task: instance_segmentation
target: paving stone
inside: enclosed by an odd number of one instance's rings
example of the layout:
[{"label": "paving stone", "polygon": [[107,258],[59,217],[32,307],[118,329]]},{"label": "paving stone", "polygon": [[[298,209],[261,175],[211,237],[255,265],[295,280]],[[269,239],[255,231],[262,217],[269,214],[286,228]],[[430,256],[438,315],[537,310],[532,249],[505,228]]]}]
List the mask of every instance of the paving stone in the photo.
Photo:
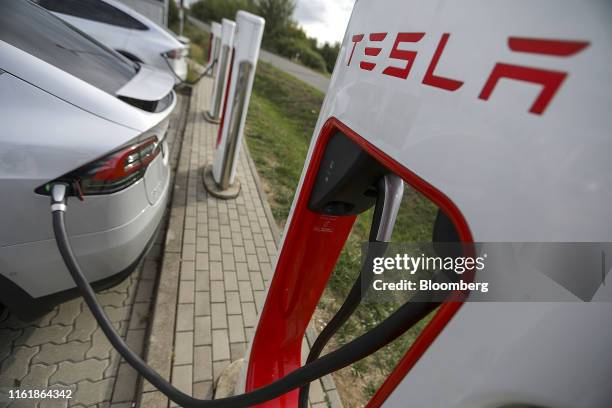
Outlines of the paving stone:
[{"label": "paving stone", "polygon": [[146,330],[144,329],[134,329],[132,330],[128,330],[127,334],[126,341],[130,349],[141,357],[143,353]]},{"label": "paving stone", "polygon": [[209,245],[209,257],[211,261],[221,261],[222,259],[221,253],[221,249],[220,245],[211,245],[213,244]]},{"label": "paving stone", "polygon": [[204,236],[198,236],[196,242],[196,252],[199,253],[204,253],[208,251],[208,247],[209,243],[208,238]]},{"label": "paving stone", "polygon": [[227,312],[229,315],[236,314],[240,315],[242,313],[240,301],[240,297],[238,292],[225,292],[226,298]]},{"label": "paving stone", "polygon": [[195,300],[195,315],[198,316],[210,315],[211,311],[210,292],[197,292]]},{"label": "paving stone", "polygon": [[245,357],[246,347],[246,343],[230,343],[230,352],[231,360],[234,361]]},{"label": "paving stone", "polygon": [[174,348],[174,365],[192,364],[193,360],[193,347],[194,341],[193,337],[194,333],[192,332],[177,332],[176,336]]},{"label": "paving stone", "polygon": [[196,242],[196,231],[194,230],[187,230],[187,228],[184,232],[183,241],[184,243],[189,244],[195,244]]},{"label": "paving stone", "polygon": [[243,342],[245,341],[244,332],[244,325],[242,316],[238,315],[228,315],[229,331],[229,335],[230,343]]},{"label": "paving stone", "polygon": [[236,272],[226,271],[224,274],[224,278],[225,290],[228,291],[234,291],[238,290],[237,279],[237,277]]},{"label": "paving stone", "polygon": [[228,333],[227,329],[222,329],[218,330],[212,330],[212,340],[213,361],[229,360],[230,356],[229,341]]},{"label": "paving stone", "polygon": [[59,311],[51,321],[52,324],[67,325],[73,325],[77,317],[81,312],[82,299],[75,299],[70,301],[63,303],[59,305]]},{"label": "paving stone", "polygon": [[249,281],[250,277],[247,264],[245,263],[236,263],[237,279],[239,281]]},{"label": "paving stone", "polygon": [[24,345],[32,347],[51,342],[54,343],[62,343],[66,340],[66,336],[72,331],[72,327],[67,326],[54,325],[41,328],[33,327],[26,328],[18,339],[15,340],[14,345]]},{"label": "paving stone", "polygon": [[29,372],[21,381],[20,387],[23,389],[44,389],[48,388],[50,376],[57,370],[57,366],[51,366],[40,364],[34,364],[29,367]]},{"label": "paving stone", "polygon": [[157,391],[153,391],[151,392],[147,392],[142,394],[141,400],[140,407],[145,408],[168,408],[168,399],[161,392]]},{"label": "paving stone", "polygon": [[249,281],[240,281],[238,282],[240,297],[242,302],[250,302],[254,301],[253,292],[252,294],[251,286]]},{"label": "paving stone", "polygon": [[203,291],[209,291],[210,289],[210,272],[208,271],[197,271],[195,278],[195,288],[196,292]]},{"label": "paving stone", "polygon": [[250,272],[250,279],[253,290],[258,291],[263,291],[265,288],[262,276],[260,272]]},{"label": "paving stone", "polygon": [[244,241],[244,245],[245,251],[247,255],[252,254],[256,254],[255,246],[254,242],[250,239],[245,239]]},{"label": "paving stone", "polygon": [[[51,365],[64,361],[69,361],[76,362],[84,360],[87,351],[90,347],[90,343],[84,342],[73,341],[62,344],[55,344],[51,343],[43,344],[40,348],[40,352],[35,355],[32,360],[32,363],[41,363]],[[108,356],[102,357],[107,358]]]},{"label": "paving stone", "polygon": [[225,302],[225,293],[224,282],[222,281],[212,281],[210,282],[211,290],[210,292],[211,296],[211,303]]},{"label": "paving stone", "polygon": [[196,264],[196,269],[201,270],[208,270],[209,268],[209,262],[210,262],[209,258],[209,254],[204,252],[198,252],[196,255],[196,259],[195,266]]},{"label": "paving stone", "polygon": [[176,328],[176,332],[185,331],[193,331],[194,311],[194,304],[179,304],[177,309]]},{"label": "paving stone", "polygon": [[185,244],[184,242],[183,247],[181,254],[181,260],[184,261],[195,261],[195,244]]},{"label": "paving stone", "polygon": [[258,271],[259,269],[259,260],[255,254],[247,254],[247,265],[249,270],[252,271]]},{"label": "paving stone", "polygon": [[173,368],[172,379],[172,384],[180,390],[188,394],[192,394],[192,386],[193,382],[192,377],[192,372],[193,370],[191,365],[185,365],[181,366],[176,366]]},{"label": "paving stone", "polygon": [[265,299],[266,294],[265,291],[254,291],[253,293],[258,313],[261,313],[262,310],[264,305]]},{"label": "paving stone", "polygon": [[195,278],[195,262],[191,261],[182,261],[181,264],[180,275],[180,279],[183,281],[187,281],[194,280]]},{"label": "paving stone", "polygon": [[250,302],[240,304],[242,305],[243,316],[245,327],[254,327],[257,322],[257,316],[255,304],[256,303]]},{"label": "paving stone", "polygon": [[202,382],[198,382],[193,384],[193,396],[196,398],[208,400],[213,398],[213,381],[204,381]]},{"label": "paving stone", "polygon": [[[119,307],[109,306],[105,306],[104,310],[107,316],[112,323],[116,323],[129,320],[130,318],[130,313],[132,310],[132,306],[123,306]],[[94,330],[97,326],[97,324],[93,318],[92,318],[94,325]],[[81,336],[80,340],[85,340],[85,338]],[[83,336],[85,333],[83,331]]]},{"label": "paving stone", "polygon": [[60,383],[66,385],[70,385],[82,380],[88,380],[93,381],[102,380],[104,376],[104,372],[109,363],[109,360],[103,360],[89,359],[84,361],[75,363],[67,361],[61,362],[58,366],[58,370],[54,373],[50,379],[50,384],[55,384]]},{"label": "paving stone", "polygon": [[87,381],[82,381],[77,384],[77,388],[73,396],[73,400],[77,401],[85,406],[91,405],[103,402],[107,400],[114,383],[114,378],[110,378],[95,382]]},{"label": "paving stone", "polygon": [[15,381],[20,381],[28,372],[30,362],[32,358],[38,351],[38,347],[32,347],[32,348],[23,346],[15,349],[12,353],[2,364],[0,368],[0,387],[11,387],[15,386]]},{"label": "paving stone", "polygon": [[336,387],[334,382],[330,375],[327,375],[323,377],[322,376],[321,380],[324,390],[329,391],[335,389]]},{"label": "paving stone", "polygon": [[330,408],[342,408],[343,406],[341,399],[337,390],[334,389],[327,392],[327,396],[329,401]]},{"label": "paving stone", "polygon": [[38,408],[64,408],[68,407],[69,400],[67,399],[44,399],[39,402]]},{"label": "paving stone", "polygon": [[181,281],[179,288],[179,303],[194,303],[195,281]]},{"label": "paving stone", "polygon": [[212,328],[214,329],[223,328],[227,328],[227,323],[226,308],[225,303],[213,303],[211,306],[211,310]]},{"label": "paving stone", "polygon": [[221,262],[210,262],[210,279],[213,280],[223,280],[223,268]]},{"label": "paving stone", "polygon": [[[101,293],[97,294],[97,298],[99,303],[103,306],[112,306],[116,307],[123,306],[123,304],[126,299],[126,293],[119,292],[115,291],[106,291]],[[86,305],[83,304],[83,310],[88,310]]]},{"label": "paving stone", "polygon": [[222,258],[223,270],[226,271],[235,271],[236,268],[233,254],[223,254]]},{"label": "paving stone", "polygon": [[212,340],[211,324],[211,320],[210,316],[195,317],[195,322],[194,345],[198,346],[203,345],[210,345]]},{"label": "paving stone", "polygon": [[194,348],[194,376],[193,381],[196,382],[212,380],[212,346],[199,346]]},{"label": "paving stone", "polygon": [[325,394],[319,380],[316,380],[311,382],[309,392],[309,400],[313,403],[321,402],[325,402]]},{"label": "paving stone", "polygon": [[229,365],[230,365],[231,361],[228,359],[226,360],[218,361],[214,361],[213,364],[213,380],[216,384],[220,376]]}]

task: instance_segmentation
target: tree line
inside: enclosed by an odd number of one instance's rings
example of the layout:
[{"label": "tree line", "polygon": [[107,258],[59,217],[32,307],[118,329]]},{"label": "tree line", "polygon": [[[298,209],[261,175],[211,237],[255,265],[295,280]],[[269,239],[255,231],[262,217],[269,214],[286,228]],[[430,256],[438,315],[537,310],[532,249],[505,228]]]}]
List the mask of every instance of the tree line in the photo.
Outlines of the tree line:
[{"label": "tree line", "polygon": [[189,13],[202,21],[215,21],[220,22],[222,18],[234,19],[237,11],[244,10],[262,16],[266,21],[262,44],[263,48],[282,56],[295,60],[311,68],[324,73],[332,71],[340,48],[340,43],[330,44],[326,42],[319,47],[316,38],[308,37],[305,32],[292,17],[295,7],[295,0],[200,0],[190,5]]}]

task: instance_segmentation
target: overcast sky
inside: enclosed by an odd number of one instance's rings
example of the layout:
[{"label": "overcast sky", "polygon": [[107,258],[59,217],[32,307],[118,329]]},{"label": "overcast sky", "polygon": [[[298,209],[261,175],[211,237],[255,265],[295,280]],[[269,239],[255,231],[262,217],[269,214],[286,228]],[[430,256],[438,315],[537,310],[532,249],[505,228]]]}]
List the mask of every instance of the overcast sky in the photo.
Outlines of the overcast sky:
[{"label": "overcast sky", "polygon": [[296,8],[294,17],[307,33],[311,37],[316,37],[321,44],[326,41],[332,43],[342,41],[350,16],[355,0],[296,0]]}]

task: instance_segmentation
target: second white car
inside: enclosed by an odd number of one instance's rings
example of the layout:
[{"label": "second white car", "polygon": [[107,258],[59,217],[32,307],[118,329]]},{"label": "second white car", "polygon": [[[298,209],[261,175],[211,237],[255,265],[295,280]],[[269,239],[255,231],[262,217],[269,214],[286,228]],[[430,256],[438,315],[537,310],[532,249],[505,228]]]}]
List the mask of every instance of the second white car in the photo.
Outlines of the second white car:
[{"label": "second white car", "polygon": [[188,70],[187,63],[188,47],[178,39],[175,35],[119,1],[113,0],[34,0],[38,4],[92,37],[134,61],[151,65],[170,72],[178,83],[186,79]]}]

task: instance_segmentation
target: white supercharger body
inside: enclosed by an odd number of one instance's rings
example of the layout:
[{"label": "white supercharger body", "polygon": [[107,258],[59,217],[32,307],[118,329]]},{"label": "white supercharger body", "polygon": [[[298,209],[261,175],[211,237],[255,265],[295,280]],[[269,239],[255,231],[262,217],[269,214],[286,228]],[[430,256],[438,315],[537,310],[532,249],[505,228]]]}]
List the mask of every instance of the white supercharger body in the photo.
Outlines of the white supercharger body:
[{"label": "white supercharger body", "polygon": [[[210,57],[208,63],[209,66],[217,61],[217,65],[219,63],[218,59],[221,46],[222,27],[220,23],[215,22],[211,22],[211,26],[210,49],[209,53]],[[213,76],[215,70],[213,67]]]},{"label": "white supercharger body", "polygon": [[209,116],[214,119],[218,119],[223,105],[227,88],[228,73],[232,62],[232,53],[236,23],[228,19],[222,19],[221,26],[221,38],[218,53],[218,61],[214,69],[214,76],[211,102],[209,112]]},{"label": "white supercharger body", "polygon": [[[236,176],[237,159],[242,145],[244,129],[258,59],[265,22],[263,18],[244,11],[239,11],[236,15],[236,34],[234,50],[233,66],[230,70],[231,75],[229,79],[227,102],[223,108],[218,140],[213,163],[213,176],[216,183],[224,188],[233,184]],[[228,180],[223,180],[224,171],[228,173]]]},{"label": "white supercharger body", "polygon": [[[263,329],[283,321],[295,321],[293,308],[274,314],[278,304],[290,304],[296,311],[303,301],[295,299],[303,292],[283,284],[291,274],[291,260],[283,261],[287,252],[295,258],[304,250],[294,240],[312,233],[312,227],[299,229],[308,213],[302,191],[312,184],[312,162],[316,163],[330,134],[341,131],[447,211],[466,242],[612,242],[612,2],[603,0],[584,1],[562,0],[518,1],[480,0],[358,0],[355,4],[313,137],[279,250],[275,273],[250,351],[250,359],[265,355],[267,338]],[[612,303],[611,302],[504,302],[444,304],[366,407],[467,408],[612,408]],[[257,374],[261,361],[250,362],[246,389],[254,389],[270,380]],[[326,218],[324,233],[339,234],[339,220]],[[289,357],[274,357],[267,374],[275,372]],[[610,297],[612,285],[601,285],[594,299]],[[293,334],[289,330],[274,333],[286,345]],[[319,250],[317,264],[325,262],[325,248]],[[302,315],[308,318],[315,305],[312,301]],[[304,325],[290,329],[300,334]],[[292,352],[299,353],[299,338]],[[283,303],[273,296],[288,297]]]}]

